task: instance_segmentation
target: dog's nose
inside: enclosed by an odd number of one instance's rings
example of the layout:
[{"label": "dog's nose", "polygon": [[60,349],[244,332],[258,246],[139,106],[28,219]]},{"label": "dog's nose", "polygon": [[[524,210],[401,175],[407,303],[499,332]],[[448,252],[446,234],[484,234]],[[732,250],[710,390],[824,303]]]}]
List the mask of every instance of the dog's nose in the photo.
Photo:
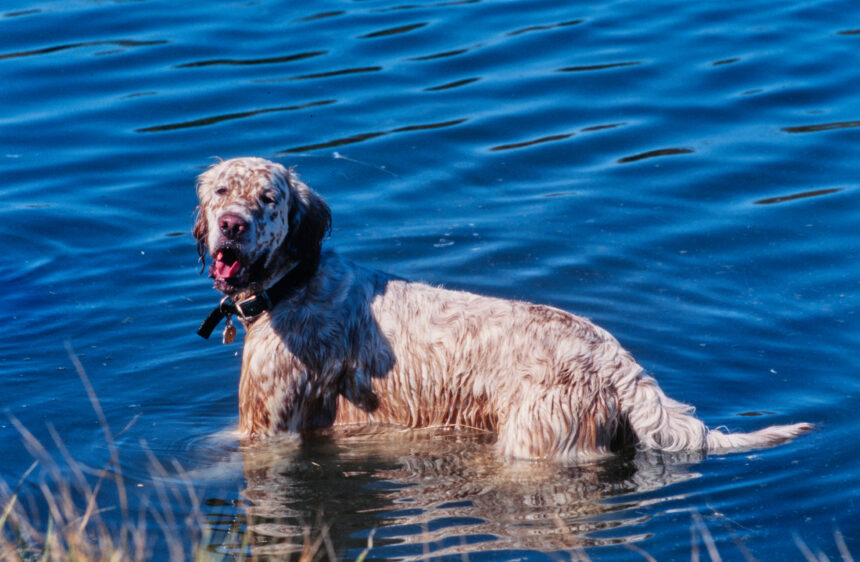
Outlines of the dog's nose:
[{"label": "dog's nose", "polygon": [[235,239],[243,235],[248,229],[249,224],[244,218],[232,213],[226,213],[220,217],[218,224],[223,235],[231,239]]}]

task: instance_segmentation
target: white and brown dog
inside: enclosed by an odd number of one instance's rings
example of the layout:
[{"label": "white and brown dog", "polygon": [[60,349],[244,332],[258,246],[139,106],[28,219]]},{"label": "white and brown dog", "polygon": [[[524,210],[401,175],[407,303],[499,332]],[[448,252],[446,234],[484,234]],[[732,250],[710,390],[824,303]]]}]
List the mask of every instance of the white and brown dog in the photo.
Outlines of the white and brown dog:
[{"label": "white and brown dog", "polygon": [[665,451],[737,449],[775,445],[813,427],[805,423],[767,427],[752,433],[726,433],[709,429],[692,414],[693,408],[669,398],[610,334],[583,318],[551,307],[487,297],[411,282],[355,264],[320,246],[330,228],[331,214],[325,202],[285,166],[260,158],[237,158],[218,163],[200,175],[196,186],[200,204],[193,231],[203,263],[209,255],[215,288],[227,295],[200,330],[206,336],[224,315],[237,314],[246,329],[239,394],[240,432],[249,439],[281,432],[302,432],[342,424],[394,424],[407,427],[470,426],[497,432],[497,451],[507,456],[575,461],[601,456],[630,443]]}]

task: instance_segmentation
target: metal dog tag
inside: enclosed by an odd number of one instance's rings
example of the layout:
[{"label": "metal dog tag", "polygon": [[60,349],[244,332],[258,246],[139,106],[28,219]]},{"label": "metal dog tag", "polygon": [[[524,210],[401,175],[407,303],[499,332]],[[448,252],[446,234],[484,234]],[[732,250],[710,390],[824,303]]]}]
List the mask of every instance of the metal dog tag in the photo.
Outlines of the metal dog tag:
[{"label": "metal dog tag", "polygon": [[223,331],[222,336],[222,340],[223,344],[229,344],[233,342],[235,338],[236,334],[236,327],[232,324],[232,320],[229,315],[226,320],[226,325]]}]

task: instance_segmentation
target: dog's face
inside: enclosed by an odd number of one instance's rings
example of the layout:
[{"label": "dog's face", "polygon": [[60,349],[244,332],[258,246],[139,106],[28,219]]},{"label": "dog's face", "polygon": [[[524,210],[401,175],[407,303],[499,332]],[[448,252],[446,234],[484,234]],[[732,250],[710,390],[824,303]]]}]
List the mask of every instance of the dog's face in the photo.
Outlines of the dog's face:
[{"label": "dog's face", "polygon": [[318,260],[323,238],[330,228],[330,212],[324,201],[299,180],[295,174],[281,165],[261,158],[236,158],[217,163],[198,177],[197,187],[199,203],[197,219],[193,230],[201,260],[205,261],[207,255],[211,258],[210,275],[214,280],[215,288],[229,295],[257,291],[267,288],[276,282],[300,261]]}]

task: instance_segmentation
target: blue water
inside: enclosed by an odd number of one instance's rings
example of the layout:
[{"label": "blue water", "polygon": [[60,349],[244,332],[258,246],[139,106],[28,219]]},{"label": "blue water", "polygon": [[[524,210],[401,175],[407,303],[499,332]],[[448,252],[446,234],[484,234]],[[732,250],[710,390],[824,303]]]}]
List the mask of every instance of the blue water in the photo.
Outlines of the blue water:
[{"label": "blue water", "polygon": [[[5,314],[0,342],[0,478],[13,488],[33,461],[11,419],[16,419],[56,456],[51,426],[76,460],[97,469],[110,461],[110,448],[66,346],[79,356],[115,437],[133,513],[154,502],[175,516],[165,525],[190,536],[189,503],[171,499],[192,491],[214,554],[284,553],[303,543],[302,530],[328,530],[330,554],[345,558],[558,559],[584,553],[593,560],[684,559],[717,550],[724,559],[803,559],[805,548],[833,559],[860,552],[860,459],[857,422],[860,261],[857,221],[860,204],[860,8],[852,1],[636,2],[453,1],[191,2],[3,2],[0,15],[0,276]],[[406,277],[482,293],[546,303],[589,317],[615,334],[673,397],[693,404],[708,425],[748,431],[771,423],[814,422],[817,431],[779,448],[730,455],[674,457],[646,452],[578,468],[495,459],[485,436],[442,432],[334,437],[299,448],[281,442],[244,450],[229,432],[236,425],[240,346],[200,340],[193,332],[218,297],[200,270],[191,236],[195,176],[215,158],[258,154],[293,166],[332,206],[335,228],[327,243],[348,257]],[[35,470],[21,486],[36,499],[47,471]],[[153,538],[154,557],[167,557],[166,545]],[[116,508],[102,515],[109,524],[120,525]],[[165,487],[184,491],[157,500]]]}]

